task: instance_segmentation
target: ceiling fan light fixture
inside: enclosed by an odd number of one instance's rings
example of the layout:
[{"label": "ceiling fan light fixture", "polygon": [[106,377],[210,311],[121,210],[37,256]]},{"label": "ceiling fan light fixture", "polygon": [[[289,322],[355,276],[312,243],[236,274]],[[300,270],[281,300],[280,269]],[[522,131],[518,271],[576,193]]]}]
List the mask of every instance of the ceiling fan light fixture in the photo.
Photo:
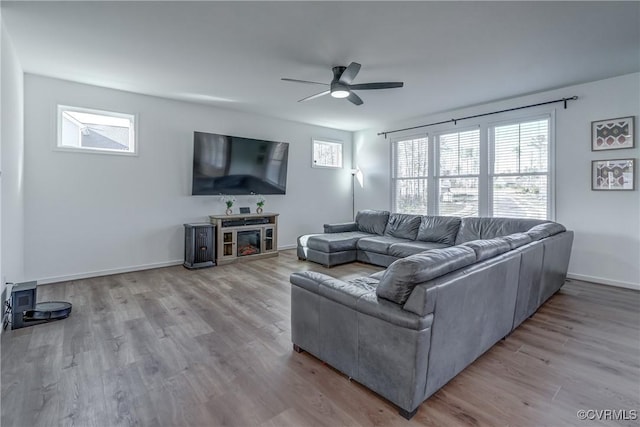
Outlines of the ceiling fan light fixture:
[{"label": "ceiling fan light fixture", "polygon": [[342,89],[339,89],[331,91],[331,96],[335,98],[344,98],[348,97],[350,93],[348,90]]},{"label": "ceiling fan light fixture", "polygon": [[331,96],[335,98],[345,98],[349,96],[350,92],[348,86],[338,81],[334,80],[331,84],[330,91]]},{"label": "ceiling fan light fixture", "polygon": [[304,98],[297,102],[301,102],[311,100],[329,94],[334,98],[342,99],[346,99],[353,104],[358,106],[363,104],[362,99],[357,95],[355,91],[364,90],[387,89],[403,87],[403,82],[379,82],[359,84],[351,84],[362,66],[355,62],[351,62],[348,67],[340,66],[336,66],[332,68],[333,78],[330,84],[326,84],[318,82],[286,78],[280,80],[299,83],[328,86],[327,90]]}]

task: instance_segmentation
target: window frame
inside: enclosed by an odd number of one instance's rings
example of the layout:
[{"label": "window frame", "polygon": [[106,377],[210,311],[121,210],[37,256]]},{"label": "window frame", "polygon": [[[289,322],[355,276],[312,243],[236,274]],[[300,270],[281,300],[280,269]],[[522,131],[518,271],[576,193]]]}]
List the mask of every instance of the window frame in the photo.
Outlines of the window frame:
[{"label": "window frame", "polygon": [[[433,188],[435,193],[432,197],[431,205],[434,207],[431,212],[435,212],[438,215],[443,215],[440,211],[440,180],[449,177],[452,179],[459,179],[474,178],[478,180],[478,200],[477,216],[482,216],[483,198],[483,171],[487,168],[484,168],[482,142],[482,127],[479,125],[472,125],[465,127],[443,129],[434,134],[430,142],[434,160],[432,172]],[[479,161],[477,174],[444,175],[440,174],[441,162],[440,138],[444,135],[458,134],[475,131],[478,130],[478,149]]]},{"label": "window frame", "polygon": [[[547,176],[547,195],[546,220],[555,221],[555,109],[549,112],[522,116],[518,116],[503,120],[487,123],[487,153],[488,157],[487,184],[487,215],[492,217],[494,216],[493,193],[493,182],[495,177],[524,176]],[[510,174],[497,174],[493,173],[495,166],[495,133],[493,130],[497,127],[513,125],[543,120],[548,120],[548,124],[547,167],[547,173],[537,172]]]},{"label": "window frame", "polygon": [[[344,169],[344,142],[339,140],[335,140],[326,138],[312,138],[311,157],[311,164],[312,168],[337,170],[338,169]],[[316,143],[320,143],[338,145],[340,146],[340,166],[326,165],[320,165],[316,164],[315,153],[315,147]]]},{"label": "window frame", "polygon": [[429,215],[432,210],[432,206],[429,189],[433,186],[433,179],[434,159],[432,145],[432,136],[428,133],[424,133],[415,133],[402,135],[391,139],[390,150],[391,165],[390,174],[391,199],[390,204],[393,212],[401,212],[397,210],[396,197],[396,180],[399,180],[396,176],[396,155],[395,144],[402,141],[411,141],[419,139],[427,139],[427,176],[417,176],[401,178],[401,180],[418,179],[425,179],[427,183],[427,211],[422,215]]},{"label": "window frame", "polygon": [[[97,154],[115,155],[124,156],[139,156],[139,151],[138,127],[137,125],[138,119],[137,114],[131,113],[126,113],[67,105],[59,104],[56,107],[56,135],[54,151]],[[111,117],[129,119],[131,124],[129,131],[129,143],[133,148],[128,151],[114,149],[110,149],[87,147],[76,147],[61,145],[62,139],[62,116],[64,111],[68,111],[100,115]]]},{"label": "window frame", "polygon": [[[457,133],[478,129],[480,133],[478,189],[478,216],[485,217],[493,217],[493,179],[496,175],[492,173],[494,166],[492,135],[493,128],[505,125],[523,123],[545,119],[549,121],[548,131],[547,186],[547,220],[556,221],[556,187],[555,147],[556,131],[555,124],[556,108],[541,107],[532,109],[524,114],[522,111],[501,113],[496,120],[490,121],[485,118],[473,121],[467,127],[449,123],[433,126],[432,132],[405,134],[391,139],[389,146],[390,170],[389,177],[390,193],[390,204],[392,211],[397,211],[395,190],[395,155],[394,144],[399,141],[428,137],[428,162],[427,197],[428,215],[441,215],[439,203],[440,191],[439,185],[440,161],[439,137],[446,134]],[[546,175],[539,172],[538,175]]]}]

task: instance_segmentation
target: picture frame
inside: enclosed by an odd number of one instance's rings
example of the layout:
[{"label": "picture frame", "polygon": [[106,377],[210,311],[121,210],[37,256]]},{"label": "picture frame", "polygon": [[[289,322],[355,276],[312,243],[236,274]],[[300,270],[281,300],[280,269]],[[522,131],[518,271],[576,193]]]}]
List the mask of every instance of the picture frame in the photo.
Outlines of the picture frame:
[{"label": "picture frame", "polygon": [[592,144],[591,151],[599,151],[631,148],[635,148],[635,140],[634,136],[635,126],[634,127],[635,116],[610,119],[591,122]]},{"label": "picture frame", "polygon": [[239,210],[240,214],[249,214],[250,212],[250,208],[248,207],[240,207]]},{"label": "picture frame", "polygon": [[612,159],[608,160],[596,160],[592,161],[592,190],[597,191],[631,191],[635,190],[635,159]]}]

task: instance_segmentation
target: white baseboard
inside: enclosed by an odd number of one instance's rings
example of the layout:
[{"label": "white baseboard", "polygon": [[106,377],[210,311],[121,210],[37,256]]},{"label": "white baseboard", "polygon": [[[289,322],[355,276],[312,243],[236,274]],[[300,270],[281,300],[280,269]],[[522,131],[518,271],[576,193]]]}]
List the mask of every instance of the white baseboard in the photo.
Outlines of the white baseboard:
[{"label": "white baseboard", "polygon": [[176,260],[157,263],[148,264],[112,269],[81,273],[63,276],[41,278],[37,279],[38,285],[43,284],[47,284],[73,280],[83,279],[130,272],[179,265],[183,264],[184,260]]},{"label": "white baseboard", "polygon": [[[66,281],[90,278],[116,274],[132,272],[178,265],[183,264],[184,260],[174,260],[172,261],[156,263],[112,269],[81,273],[62,276],[48,277],[36,279],[38,283],[38,285],[56,283]],[[277,250],[285,250],[297,248],[297,244],[287,245],[279,246]]]},{"label": "white baseboard", "polygon": [[286,245],[278,246],[278,250],[282,250],[295,249],[297,248],[297,244],[289,244],[291,245]]},{"label": "white baseboard", "polygon": [[636,283],[621,281],[613,280],[605,278],[600,277],[577,274],[568,272],[567,278],[572,279],[590,282],[600,284],[611,286],[624,288],[636,290],[640,290],[640,284]]}]

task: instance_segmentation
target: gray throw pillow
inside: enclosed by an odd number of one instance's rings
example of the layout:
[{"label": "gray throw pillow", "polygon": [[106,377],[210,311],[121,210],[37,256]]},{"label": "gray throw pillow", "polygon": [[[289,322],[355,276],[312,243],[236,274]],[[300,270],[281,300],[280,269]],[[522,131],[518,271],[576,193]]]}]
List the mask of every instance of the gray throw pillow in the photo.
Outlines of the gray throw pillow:
[{"label": "gray throw pillow", "polygon": [[476,255],[472,248],[461,246],[430,250],[395,261],[385,271],[376,290],[377,296],[399,304],[404,304],[407,300],[415,287],[419,284],[476,262]]},{"label": "gray throw pillow", "polygon": [[357,212],[356,221],[358,227],[358,231],[379,235],[383,235],[388,221],[389,215],[389,211],[367,210]]},{"label": "gray throw pillow", "polygon": [[416,215],[392,213],[389,217],[385,232],[386,235],[404,239],[415,240],[416,238],[421,221],[421,217]]}]

